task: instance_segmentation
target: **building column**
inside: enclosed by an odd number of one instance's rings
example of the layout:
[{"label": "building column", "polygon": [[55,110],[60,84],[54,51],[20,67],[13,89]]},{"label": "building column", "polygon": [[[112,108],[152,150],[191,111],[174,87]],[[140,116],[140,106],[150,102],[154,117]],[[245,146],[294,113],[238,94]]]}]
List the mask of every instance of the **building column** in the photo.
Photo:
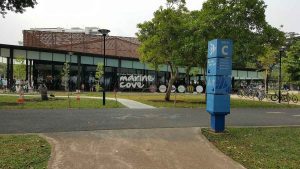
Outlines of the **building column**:
[{"label": "building column", "polygon": [[82,83],[81,78],[81,56],[78,56],[77,60],[78,64],[77,63],[78,68],[77,81],[77,89],[80,90],[81,84]]},{"label": "building column", "polygon": [[51,61],[51,73],[52,81],[50,85],[51,86],[51,90],[54,90],[55,89],[54,82],[54,77],[55,65],[53,61]]},{"label": "building column", "polygon": [[32,60],[29,60],[29,77],[28,81],[30,86],[33,87],[31,86],[32,82]]},{"label": "building column", "polygon": [[28,71],[29,73],[28,68],[28,60],[27,57],[25,61],[26,65],[26,74],[25,81],[29,80],[28,79]]},{"label": "building column", "polygon": [[7,67],[6,72],[7,86],[9,86],[9,82],[10,72],[11,72],[10,69],[10,59],[8,56],[6,59],[6,65],[7,63],[6,69]]},{"label": "building column", "polygon": [[8,65],[7,70],[9,73],[7,77],[8,83],[8,87],[11,88],[13,84],[13,50],[14,49],[10,48],[10,55],[8,59]]},{"label": "building column", "polygon": [[36,62],[38,61],[34,60],[33,61],[32,71],[33,77],[33,86],[36,90],[37,85],[38,71],[37,73],[36,66]]}]

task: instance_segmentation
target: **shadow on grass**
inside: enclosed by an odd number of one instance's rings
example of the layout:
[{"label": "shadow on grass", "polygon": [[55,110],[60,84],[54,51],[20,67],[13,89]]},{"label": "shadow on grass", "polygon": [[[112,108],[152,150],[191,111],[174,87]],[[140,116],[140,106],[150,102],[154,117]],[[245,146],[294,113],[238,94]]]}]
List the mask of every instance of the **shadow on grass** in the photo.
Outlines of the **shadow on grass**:
[{"label": "shadow on grass", "polygon": [[59,98],[50,98],[47,100],[43,100],[40,98],[25,98],[25,102],[41,102],[54,101],[65,100],[67,99]]}]

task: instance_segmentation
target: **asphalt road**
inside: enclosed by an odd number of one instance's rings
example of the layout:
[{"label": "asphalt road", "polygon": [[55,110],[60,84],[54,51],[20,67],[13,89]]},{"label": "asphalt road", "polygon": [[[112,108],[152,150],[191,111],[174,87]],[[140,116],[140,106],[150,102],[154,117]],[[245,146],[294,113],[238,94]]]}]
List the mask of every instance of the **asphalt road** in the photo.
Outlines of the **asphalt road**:
[{"label": "asphalt road", "polygon": [[[123,108],[119,109],[104,109],[90,110],[86,109],[44,110],[0,110],[0,134],[17,133],[39,133],[58,132],[81,131],[105,130],[124,129],[138,129],[161,128],[173,128],[196,127],[208,127],[210,118],[209,114],[203,109],[198,108],[190,109],[179,108],[161,109],[132,109]],[[226,126],[273,126],[300,125],[300,109],[232,109],[231,114],[226,117]]]}]

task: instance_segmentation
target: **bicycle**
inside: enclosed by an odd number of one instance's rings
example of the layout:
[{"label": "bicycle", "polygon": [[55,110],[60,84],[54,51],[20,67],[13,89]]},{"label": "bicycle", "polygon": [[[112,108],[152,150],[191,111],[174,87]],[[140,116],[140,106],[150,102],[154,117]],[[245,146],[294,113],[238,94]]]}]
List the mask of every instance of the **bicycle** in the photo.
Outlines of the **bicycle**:
[{"label": "bicycle", "polygon": [[[294,94],[292,94],[294,93],[290,94],[287,89],[287,94],[282,94],[281,96],[281,100],[285,102],[289,102],[291,101],[295,103],[299,102],[298,101],[298,97]],[[279,100],[279,96],[276,92],[275,94],[271,95],[271,100],[273,101],[277,101]]]}]

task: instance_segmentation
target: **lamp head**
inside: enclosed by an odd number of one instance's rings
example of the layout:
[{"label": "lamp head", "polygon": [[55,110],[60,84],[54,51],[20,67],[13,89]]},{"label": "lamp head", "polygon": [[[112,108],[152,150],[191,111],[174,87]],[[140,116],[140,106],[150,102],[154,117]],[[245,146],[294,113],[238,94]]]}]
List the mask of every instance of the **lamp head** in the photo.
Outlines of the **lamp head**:
[{"label": "lamp head", "polygon": [[284,52],[286,48],[285,46],[282,46],[280,49],[281,52]]},{"label": "lamp head", "polygon": [[104,36],[109,35],[107,34],[111,31],[110,30],[106,29],[99,29],[98,32]]}]

